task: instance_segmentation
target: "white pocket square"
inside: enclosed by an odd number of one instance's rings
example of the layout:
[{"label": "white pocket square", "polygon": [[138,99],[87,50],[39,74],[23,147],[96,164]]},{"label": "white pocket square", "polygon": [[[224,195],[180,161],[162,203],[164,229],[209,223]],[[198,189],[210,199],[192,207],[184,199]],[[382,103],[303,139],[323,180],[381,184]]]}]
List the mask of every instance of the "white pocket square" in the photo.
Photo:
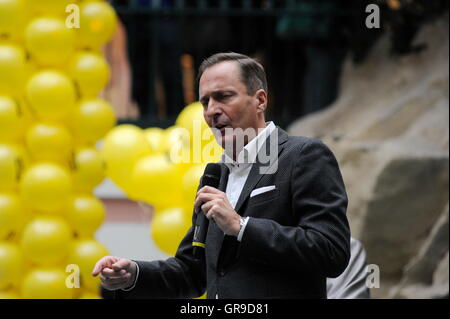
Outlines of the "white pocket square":
[{"label": "white pocket square", "polygon": [[260,194],[270,191],[275,189],[277,187],[274,185],[270,185],[272,186],[267,186],[255,189],[251,192],[250,197],[253,197]]}]

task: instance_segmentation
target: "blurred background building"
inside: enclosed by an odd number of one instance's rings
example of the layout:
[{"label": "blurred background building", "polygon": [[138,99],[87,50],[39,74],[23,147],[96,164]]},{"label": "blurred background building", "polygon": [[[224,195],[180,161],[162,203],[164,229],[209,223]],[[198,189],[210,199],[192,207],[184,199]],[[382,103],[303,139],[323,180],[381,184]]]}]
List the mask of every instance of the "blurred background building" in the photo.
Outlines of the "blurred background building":
[{"label": "blurred background building", "polygon": [[[331,104],[338,97],[340,72],[345,56],[352,55],[355,61],[361,62],[374,39],[380,34],[380,30],[370,30],[365,27],[365,7],[370,1],[300,0],[206,0],[200,1],[184,0],[112,0],[112,4],[115,8],[122,23],[120,30],[109,47],[111,61],[118,71],[113,79],[111,90],[120,89],[130,89],[130,100],[114,103],[122,109],[118,116],[124,121],[133,120],[143,126],[155,125],[165,127],[169,126],[183,107],[197,99],[195,80],[197,69],[202,60],[211,54],[223,51],[236,51],[255,57],[266,66],[270,89],[269,117],[285,127],[296,118],[321,109]],[[123,99],[123,94],[116,94],[117,98]]]}]

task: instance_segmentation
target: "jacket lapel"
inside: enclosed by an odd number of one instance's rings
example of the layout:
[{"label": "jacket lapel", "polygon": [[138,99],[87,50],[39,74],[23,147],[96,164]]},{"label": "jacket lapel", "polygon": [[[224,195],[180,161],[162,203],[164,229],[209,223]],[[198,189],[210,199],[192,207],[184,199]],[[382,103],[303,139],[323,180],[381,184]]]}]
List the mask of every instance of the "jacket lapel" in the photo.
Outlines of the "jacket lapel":
[{"label": "jacket lapel", "polygon": [[[270,143],[274,142],[278,144],[278,149],[275,156],[276,156],[275,161],[277,161],[280,153],[282,149],[282,144],[288,140],[288,134],[280,128],[278,126],[277,129],[272,132],[273,136],[266,139],[265,144],[261,148],[258,155],[264,152],[263,156],[257,156],[256,161],[252,166],[248,177],[244,185],[243,189],[237,202],[235,207],[235,211],[242,215],[239,211],[244,203],[260,180],[266,173],[270,172],[270,168],[274,165],[278,165],[278,162],[274,163],[272,160],[267,163],[263,163],[259,160],[262,158],[266,158],[271,155],[270,152],[271,152]],[[270,162],[271,166],[268,166]]]},{"label": "jacket lapel", "polygon": [[218,189],[224,192],[226,192],[227,183],[228,181],[229,171],[228,167],[225,164],[221,163],[221,176],[219,185]]}]

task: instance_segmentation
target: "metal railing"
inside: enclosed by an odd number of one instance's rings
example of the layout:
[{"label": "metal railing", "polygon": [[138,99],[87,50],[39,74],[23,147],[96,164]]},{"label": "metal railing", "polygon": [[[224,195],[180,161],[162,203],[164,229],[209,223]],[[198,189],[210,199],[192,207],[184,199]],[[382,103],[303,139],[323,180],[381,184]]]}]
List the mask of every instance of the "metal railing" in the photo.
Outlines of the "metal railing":
[{"label": "metal railing", "polygon": [[[247,54],[254,54],[255,44],[248,40],[255,31],[255,21],[261,21],[261,27],[259,31],[257,47],[263,49],[269,81],[269,85],[278,79],[273,78],[270,65],[274,55],[274,50],[278,40],[274,36],[273,30],[276,22],[280,17],[287,16],[299,18],[304,17],[321,17],[332,13],[335,16],[348,16],[353,13],[348,10],[336,10],[325,5],[319,10],[315,7],[300,5],[298,0],[244,0],[240,1],[228,0],[134,0],[111,0],[119,16],[125,23],[128,34],[130,57],[131,63],[139,63],[135,56],[140,47],[144,50],[145,45],[149,45],[149,60],[144,67],[147,71],[148,93],[145,99],[139,103],[141,110],[147,110],[137,124],[141,126],[157,126],[166,127],[172,124],[176,116],[183,106],[185,101],[181,102],[180,108],[160,113],[156,104],[156,80],[161,74],[161,60],[166,58],[165,53],[161,51],[161,41],[159,41],[159,34],[162,29],[161,23],[169,21],[177,26],[179,30],[184,28],[190,19],[216,18],[227,19],[240,19],[241,27],[239,34],[232,34],[236,41],[230,50],[237,51]],[[295,119],[289,114],[288,109],[299,106],[291,105],[277,105],[277,109],[269,111],[269,116],[277,120],[281,125],[286,124]],[[291,73],[284,81],[292,85],[285,89],[290,92],[295,91],[296,75]],[[139,43],[139,32],[150,32],[149,38],[149,44]],[[183,53],[185,49],[180,42],[175,49],[178,53]],[[186,34],[181,30],[185,39],[190,37],[194,38],[196,34]],[[147,27],[141,27],[144,20]],[[286,61],[287,65],[294,62]],[[296,56],[290,56],[291,60]]]}]

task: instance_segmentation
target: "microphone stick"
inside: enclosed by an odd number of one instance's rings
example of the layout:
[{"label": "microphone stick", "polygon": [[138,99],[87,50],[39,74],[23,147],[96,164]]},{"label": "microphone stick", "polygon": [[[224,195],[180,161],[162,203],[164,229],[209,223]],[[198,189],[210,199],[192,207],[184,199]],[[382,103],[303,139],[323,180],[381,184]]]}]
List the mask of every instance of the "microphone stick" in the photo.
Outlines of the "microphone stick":
[{"label": "microphone stick", "polygon": [[[199,211],[197,215],[192,244],[193,248],[193,253],[196,258],[199,258],[204,250],[206,241],[206,237],[209,224],[209,221],[206,217],[203,212]],[[216,163],[209,163],[206,167],[204,173],[201,180],[201,184],[200,188],[204,186],[210,186],[216,188],[218,188],[220,182],[221,172],[221,165]]]}]

